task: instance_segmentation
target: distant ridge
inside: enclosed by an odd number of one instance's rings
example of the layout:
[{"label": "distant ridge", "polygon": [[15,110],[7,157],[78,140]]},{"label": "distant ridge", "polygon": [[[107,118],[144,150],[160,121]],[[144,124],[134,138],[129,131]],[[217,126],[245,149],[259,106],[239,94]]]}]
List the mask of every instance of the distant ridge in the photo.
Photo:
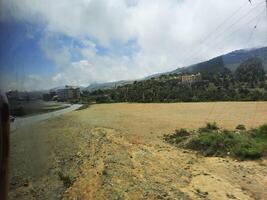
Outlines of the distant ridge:
[{"label": "distant ridge", "polygon": [[[263,47],[259,48],[245,49],[236,50],[231,52],[211,59],[207,61],[184,67],[178,68],[172,71],[163,73],[160,73],[148,76],[140,80],[144,80],[159,76],[165,74],[180,73],[184,72],[185,73],[209,72],[211,73],[220,71],[221,72],[228,70],[235,71],[238,66],[243,62],[250,58],[258,58],[261,60],[265,70],[266,73],[267,71],[267,47]],[[100,89],[108,89],[112,88],[116,86],[121,86],[126,84],[130,84],[137,80],[124,80],[120,81],[111,82],[103,83],[99,83],[93,84],[83,89],[88,91],[92,91]]]},{"label": "distant ridge", "polygon": [[83,89],[83,90],[91,92],[92,91],[94,91],[100,89],[108,89],[113,88],[117,86],[121,86],[126,84],[130,84],[134,82],[135,80],[123,80],[119,81],[111,82],[101,83],[97,83],[91,84],[87,87]]},{"label": "distant ridge", "polygon": [[263,48],[243,49],[234,51],[227,54],[216,57],[207,61],[185,67],[179,68],[168,73],[175,73],[186,72],[193,73],[206,71],[210,71],[210,72],[218,70],[223,70],[223,68],[226,68],[232,71],[235,71],[238,66],[243,62],[250,58],[258,58],[261,60],[265,70],[266,73],[267,71],[267,47],[261,47]]}]

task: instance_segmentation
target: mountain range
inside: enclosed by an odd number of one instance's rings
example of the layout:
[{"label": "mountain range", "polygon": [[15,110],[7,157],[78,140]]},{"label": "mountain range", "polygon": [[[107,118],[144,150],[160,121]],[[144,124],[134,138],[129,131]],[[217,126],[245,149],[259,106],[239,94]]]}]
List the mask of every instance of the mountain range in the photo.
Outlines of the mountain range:
[{"label": "mountain range", "polygon": [[[220,72],[224,71],[228,69],[233,72],[234,72],[239,65],[245,61],[250,58],[257,58],[261,60],[265,71],[267,74],[267,47],[260,47],[262,48],[245,49],[237,50],[211,59],[207,61],[202,62],[192,65],[184,67],[181,67],[169,72],[156,74],[148,76],[141,80],[149,79],[153,77],[157,77],[164,74],[181,73],[206,73],[204,72],[213,73]],[[99,89],[107,89],[112,88],[116,86],[121,86],[126,84],[130,84],[137,80],[124,80],[120,81],[110,82],[104,83],[100,83],[92,84],[83,89],[89,91],[93,91]]]}]

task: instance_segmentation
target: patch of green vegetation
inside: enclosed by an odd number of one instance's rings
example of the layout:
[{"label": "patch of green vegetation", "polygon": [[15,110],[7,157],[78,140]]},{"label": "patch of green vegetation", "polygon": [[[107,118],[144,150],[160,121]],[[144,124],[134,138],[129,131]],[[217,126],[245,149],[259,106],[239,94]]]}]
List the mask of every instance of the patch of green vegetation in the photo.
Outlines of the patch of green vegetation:
[{"label": "patch of green vegetation", "polygon": [[[267,100],[267,85],[263,63],[258,59],[254,58],[245,61],[236,67],[236,71],[231,71],[225,67],[224,63],[221,58],[217,58],[210,61],[199,64],[193,71],[184,69],[177,73],[165,74],[149,79],[142,80],[131,83],[121,85],[111,88],[105,88],[85,93],[83,97],[86,102],[106,103],[123,102],[157,103],[160,102],[168,103],[177,102],[199,102],[222,101],[250,101]],[[201,73],[202,79],[191,83],[183,82],[181,77],[184,75],[192,75],[199,72]]]},{"label": "patch of green vegetation", "polygon": [[217,122],[211,122],[213,123],[209,122],[205,124],[207,125],[204,127],[199,128],[199,131],[200,133],[205,132],[209,132],[218,130],[219,128],[216,123]]},{"label": "patch of green vegetation", "polygon": [[256,129],[245,131],[243,126],[241,127],[242,131],[241,133],[237,131],[220,130],[215,123],[208,123],[206,127],[200,128],[195,134],[191,134],[185,135],[176,133],[169,135],[165,135],[164,138],[169,143],[179,146],[179,143],[181,147],[197,151],[201,153],[206,156],[224,156],[228,155],[235,158],[242,160],[249,159],[258,159],[262,157],[267,155],[267,124],[261,126]]},{"label": "patch of green vegetation", "polygon": [[180,130],[175,130],[175,133],[174,133],[170,135],[164,135],[164,140],[165,140],[170,143],[175,144],[177,144],[186,139],[190,134],[186,129],[178,129]]},{"label": "patch of green vegetation", "polygon": [[262,137],[267,137],[267,124],[263,124],[265,125],[262,125],[258,128],[257,133],[258,138],[259,136]]},{"label": "patch of green vegetation", "polygon": [[240,124],[236,126],[236,130],[238,130],[242,131],[246,130],[246,129],[245,125],[241,124]]}]

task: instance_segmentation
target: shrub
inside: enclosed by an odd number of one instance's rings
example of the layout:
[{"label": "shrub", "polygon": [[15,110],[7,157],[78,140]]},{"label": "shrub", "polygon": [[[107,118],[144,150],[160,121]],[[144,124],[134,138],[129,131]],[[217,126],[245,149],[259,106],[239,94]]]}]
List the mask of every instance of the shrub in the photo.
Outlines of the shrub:
[{"label": "shrub", "polygon": [[241,124],[240,124],[236,126],[236,130],[238,130],[242,131],[246,130],[246,129],[245,125]]},{"label": "shrub", "polygon": [[218,130],[219,129],[216,123],[217,122],[212,122],[214,123],[207,123],[206,126],[208,129],[213,130]]},{"label": "shrub", "polygon": [[205,127],[199,128],[199,132],[204,133],[204,132],[208,132],[215,131],[219,129],[216,123],[217,122],[210,123],[212,122],[207,122]]},{"label": "shrub", "polygon": [[170,135],[164,135],[164,140],[168,142],[173,144],[177,144],[186,139],[190,134],[186,129],[178,129],[180,130],[175,130],[175,133],[174,133]]},{"label": "shrub", "polygon": [[206,134],[201,134],[194,138],[193,138],[187,143],[186,148],[199,151],[206,156],[223,156],[229,154],[237,158],[242,159],[255,159],[260,158],[263,154],[265,150],[264,146],[261,142],[256,141],[248,134],[237,134],[233,132],[225,132],[221,133],[217,132],[211,132]]},{"label": "shrub", "polygon": [[190,134],[187,130],[182,128],[183,129],[177,130],[175,130],[175,135],[179,137],[185,137],[190,135]]},{"label": "shrub", "polygon": [[240,134],[236,134],[237,145],[233,148],[233,156],[235,156],[235,157],[243,160],[246,159],[257,159],[263,156],[265,149],[264,145],[263,145],[266,141],[256,139],[252,137],[251,133],[247,132],[248,133]]},{"label": "shrub", "polygon": [[241,134],[234,131],[224,130],[220,132],[214,124],[208,125],[203,128],[199,129],[198,134],[191,134],[185,129],[176,130],[174,134],[165,136],[165,140],[173,144],[178,144],[184,140],[182,147],[200,152],[201,153],[206,156],[224,156],[228,155],[242,160],[247,159],[257,159],[263,156],[267,155],[267,125],[263,125],[256,129],[245,131],[243,126],[238,127],[238,130],[244,130]]},{"label": "shrub", "polygon": [[242,145],[238,148],[235,150],[234,155],[239,158],[243,160],[246,159],[257,159],[263,156],[263,151],[264,153],[262,146],[254,142],[253,142],[249,145]]},{"label": "shrub", "polygon": [[222,156],[226,154],[235,146],[237,142],[234,138],[234,137],[233,133],[227,133],[212,132],[205,134],[201,134],[193,138],[187,143],[186,148],[199,151],[202,153],[207,156],[211,156],[213,155],[218,156]]},{"label": "shrub", "polygon": [[267,124],[263,124],[265,125],[261,125],[258,129],[258,132],[259,130],[262,134],[266,134],[267,136]]},{"label": "shrub", "polygon": [[252,136],[257,139],[266,139],[267,141],[267,124],[263,124],[265,125],[261,125],[259,128],[255,129],[254,129],[250,131]]}]

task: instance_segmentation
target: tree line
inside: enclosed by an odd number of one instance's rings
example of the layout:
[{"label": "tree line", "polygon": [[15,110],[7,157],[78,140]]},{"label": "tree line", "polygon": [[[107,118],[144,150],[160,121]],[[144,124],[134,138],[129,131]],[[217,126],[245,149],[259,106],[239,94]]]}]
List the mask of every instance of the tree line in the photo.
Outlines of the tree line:
[{"label": "tree line", "polygon": [[214,101],[250,101],[267,100],[267,90],[266,77],[262,62],[258,58],[253,58],[241,63],[233,73],[220,62],[220,66],[209,66],[221,70],[206,70],[201,72],[202,80],[195,82],[187,83],[181,82],[181,77],[186,74],[191,74],[185,71],[178,74],[166,74],[155,78],[155,77],[148,80],[136,81],[134,83],[103,90],[99,90],[84,93],[84,97],[90,102],[104,103],[119,102],[140,102],[144,103],[161,102],[191,102]]}]

